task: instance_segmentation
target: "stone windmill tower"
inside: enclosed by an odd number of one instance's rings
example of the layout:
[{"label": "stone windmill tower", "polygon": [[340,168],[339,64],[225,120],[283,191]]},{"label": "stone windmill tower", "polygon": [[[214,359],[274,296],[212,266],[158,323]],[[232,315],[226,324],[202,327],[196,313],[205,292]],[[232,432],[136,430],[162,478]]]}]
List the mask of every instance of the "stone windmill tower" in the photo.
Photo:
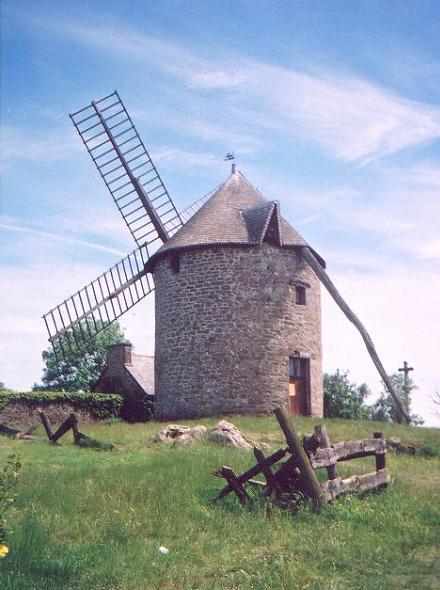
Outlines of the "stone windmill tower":
[{"label": "stone windmill tower", "polygon": [[232,174],[182,228],[151,257],[145,268],[153,273],[156,289],[156,357],[155,414],[159,419],[231,414],[247,414],[270,413],[275,407],[288,402],[291,413],[322,416],[322,380],[320,287],[319,280],[302,257],[301,250],[306,244],[299,234],[281,217],[279,203],[265,199],[234,166]]},{"label": "stone windmill tower", "polygon": [[277,201],[267,201],[234,166],[230,177],[216,190],[181,212],[177,211],[117,91],[69,115],[138,247],[115,265],[43,316],[55,354],[60,355],[90,339],[156,289],[155,416],[160,419],[243,413],[268,413],[281,404],[288,404],[291,414],[322,415],[322,378],[320,282],[324,284],[347,316],[359,329],[376,366],[404,415],[405,409],[396,395],[366,331],[336,290],[326,273],[324,261],[281,216]]}]

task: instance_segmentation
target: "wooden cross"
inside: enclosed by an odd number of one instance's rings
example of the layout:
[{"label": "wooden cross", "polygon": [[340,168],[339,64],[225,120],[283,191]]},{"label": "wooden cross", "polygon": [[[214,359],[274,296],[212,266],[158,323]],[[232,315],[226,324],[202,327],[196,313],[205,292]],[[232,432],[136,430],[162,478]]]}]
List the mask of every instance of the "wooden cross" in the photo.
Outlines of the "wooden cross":
[{"label": "wooden cross", "polygon": [[412,371],[415,369],[413,367],[409,367],[407,361],[404,361],[403,363],[403,367],[398,369],[399,372],[403,372],[404,374],[404,381],[407,386],[409,379],[409,375],[410,371]]}]

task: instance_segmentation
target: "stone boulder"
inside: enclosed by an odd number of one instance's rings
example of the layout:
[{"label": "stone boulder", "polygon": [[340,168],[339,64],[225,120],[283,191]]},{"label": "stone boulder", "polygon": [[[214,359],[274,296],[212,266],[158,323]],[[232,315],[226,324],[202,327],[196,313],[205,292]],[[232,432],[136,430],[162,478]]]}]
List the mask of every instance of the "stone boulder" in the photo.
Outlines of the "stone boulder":
[{"label": "stone boulder", "polygon": [[188,446],[193,444],[193,443],[201,441],[204,437],[207,431],[206,427],[202,425],[198,425],[190,429],[186,432],[180,435],[173,441],[176,446]]},{"label": "stone boulder", "polygon": [[186,426],[174,424],[169,424],[169,425],[160,430],[156,432],[154,439],[157,442],[174,442],[176,438],[183,435],[188,433],[191,430],[189,426]]},{"label": "stone boulder", "polygon": [[186,426],[171,424],[156,432],[154,440],[157,442],[171,442],[178,446],[187,446],[202,440],[207,431],[206,427],[199,425],[192,428]]},{"label": "stone boulder", "polygon": [[222,419],[214,428],[209,435],[209,441],[210,441],[223,446],[233,446],[237,448],[251,448],[252,446],[244,437],[236,426]]}]

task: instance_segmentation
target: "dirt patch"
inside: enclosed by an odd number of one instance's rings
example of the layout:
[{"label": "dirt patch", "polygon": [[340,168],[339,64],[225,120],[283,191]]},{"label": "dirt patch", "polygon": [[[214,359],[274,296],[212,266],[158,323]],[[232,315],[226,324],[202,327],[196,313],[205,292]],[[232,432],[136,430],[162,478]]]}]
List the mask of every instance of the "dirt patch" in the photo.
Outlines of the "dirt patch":
[{"label": "dirt patch", "polygon": [[0,413],[0,423],[12,427],[29,427],[41,423],[37,410],[42,409],[46,414],[51,424],[58,427],[73,411],[81,423],[92,423],[98,421],[91,416],[89,411],[77,407],[73,404],[67,402],[43,403],[22,402],[18,401],[11,401]]}]

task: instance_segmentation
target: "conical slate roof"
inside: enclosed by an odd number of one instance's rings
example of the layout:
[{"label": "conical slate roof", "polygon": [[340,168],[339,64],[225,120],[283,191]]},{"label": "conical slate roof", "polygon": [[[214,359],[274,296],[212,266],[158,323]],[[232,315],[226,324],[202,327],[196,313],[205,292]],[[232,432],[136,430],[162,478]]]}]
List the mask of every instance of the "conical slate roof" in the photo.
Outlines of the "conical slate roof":
[{"label": "conical slate roof", "polygon": [[[285,220],[280,216],[279,203],[275,201],[268,201],[263,196],[239,171],[233,171],[229,178],[225,181],[196,213],[187,221],[185,225],[157,250],[146,265],[147,270],[152,269],[156,260],[172,250],[199,248],[204,246],[223,245],[252,245],[260,244],[265,239],[280,246],[294,248],[308,245],[296,230]],[[317,255],[320,262],[325,265],[324,261]]]}]

